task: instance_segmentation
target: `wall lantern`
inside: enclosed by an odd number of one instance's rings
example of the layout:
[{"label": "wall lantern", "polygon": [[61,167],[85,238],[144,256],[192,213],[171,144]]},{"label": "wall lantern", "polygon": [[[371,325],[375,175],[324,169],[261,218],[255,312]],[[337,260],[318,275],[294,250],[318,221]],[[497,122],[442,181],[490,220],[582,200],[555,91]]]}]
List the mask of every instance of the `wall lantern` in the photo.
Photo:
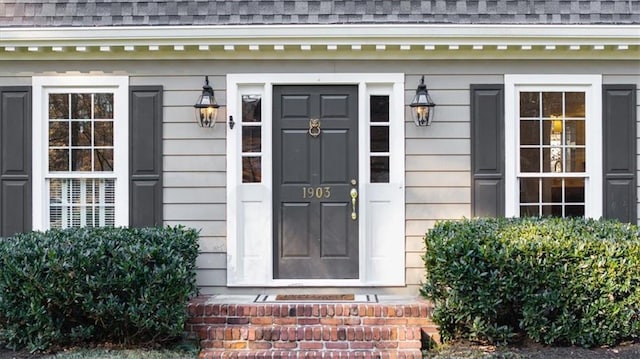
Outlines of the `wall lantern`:
[{"label": "wall lantern", "polygon": [[219,106],[216,102],[213,89],[209,84],[208,76],[205,76],[205,83],[203,87],[202,92],[194,106],[195,112],[196,120],[200,127],[210,128],[214,126],[215,124]]},{"label": "wall lantern", "polygon": [[421,81],[416,91],[416,94],[410,104],[414,121],[417,126],[426,126],[430,125],[433,117],[434,110],[435,104],[432,100],[428,93],[426,85],[424,83],[424,76],[422,76]]}]

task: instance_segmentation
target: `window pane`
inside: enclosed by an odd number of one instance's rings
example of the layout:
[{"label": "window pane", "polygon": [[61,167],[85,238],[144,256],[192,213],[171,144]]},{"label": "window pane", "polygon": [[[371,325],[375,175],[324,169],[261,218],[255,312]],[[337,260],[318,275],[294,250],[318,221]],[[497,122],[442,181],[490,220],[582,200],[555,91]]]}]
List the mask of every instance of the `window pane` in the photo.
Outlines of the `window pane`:
[{"label": "window pane", "polygon": [[540,117],[539,108],[539,92],[520,92],[520,117]]},{"label": "window pane", "polygon": [[109,206],[104,208],[104,216],[100,216],[100,225],[102,226],[106,226],[113,227],[115,223],[115,207],[113,206]]},{"label": "window pane", "polygon": [[520,122],[520,145],[536,145],[540,144],[540,121],[534,120],[524,120]]},{"label": "window pane", "polygon": [[49,119],[69,119],[69,99],[68,94],[49,94]]},{"label": "window pane", "polygon": [[113,122],[109,121],[98,121],[94,123],[95,127],[95,131],[94,136],[95,146],[114,146],[113,137]]},{"label": "window pane", "polygon": [[242,152],[261,152],[261,126],[242,126]]},{"label": "window pane", "polygon": [[94,119],[113,119],[113,94],[109,93],[98,93],[94,95],[95,104],[94,105]]},{"label": "window pane", "polygon": [[242,122],[261,122],[261,96],[257,95],[242,95]]},{"label": "window pane", "polygon": [[562,141],[562,120],[543,120],[543,138],[542,145],[561,145]]},{"label": "window pane", "polygon": [[113,204],[115,203],[115,180],[109,179],[99,179],[100,189],[100,196],[104,198],[104,203]]},{"label": "window pane", "polygon": [[542,203],[562,203],[562,178],[542,178]]},{"label": "window pane", "polygon": [[94,214],[94,207],[90,206],[89,206],[85,208],[85,216],[84,220],[86,224],[87,227],[95,227],[99,226],[97,219],[97,218]]},{"label": "window pane", "polygon": [[371,122],[389,122],[389,96],[370,96],[370,110]]},{"label": "window pane", "polygon": [[566,128],[565,135],[565,145],[585,145],[585,120],[566,120],[565,123]]},{"label": "window pane", "polygon": [[74,149],[71,151],[72,157],[72,166],[71,171],[92,171],[91,161],[92,155],[92,151],[88,149],[86,150],[80,150]]},{"label": "window pane", "polygon": [[585,199],[585,182],[584,178],[565,178],[565,202],[572,203],[584,203]]},{"label": "window pane", "polygon": [[586,165],[585,161],[586,157],[585,150],[584,148],[567,148],[566,151],[566,172],[581,172],[581,173],[586,171]]},{"label": "window pane", "polygon": [[562,155],[563,153],[562,148],[558,147],[554,147],[550,148],[543,148],[543,172],[550,173],[548,172],[559,173],[563,173],[563,159]]},{"label": "window pane", "polygon": [[98,149],[94,151],[94,167],[95,165],[94,171],[113,171],[113,149]]},{"label": "window pane", "polygon": [[69,122],[49,122],[49,146],[56,147],[67,147],[69,144]]},{"label": "window pane", "polygon": [[372,156],[370,159],[370,183],[389,183],[389,156]]},{"label": "window pane", "polygon": [[370,126],[370,152],[389,152],[389,126]]},{"label": "window pane", "polygon": [[520,150],[520,160],[521,172],[540,172],[540,150],[537,148],[524,148]]},{"label": "window pane", "polygon": [[520,203],[539,203],[539,198],[538,194],[539,190],[539,178],[521,178],[520,181]]},{"label": "window pane", "polygon": [[69,171],[69,149],[49,149],[49,171]]},{"label": "window pane", "polygon": [[520,217],[535,217],[539,216],[539,207],[537,206],[520,206]]},{"label": "window pane", "polygon": [[261,157],[242,157],[242,167],[243,171],[242,176],[242,183],[257,183],[261,182]]},{"label": "window pane", "polygon": [[585,92],[566,92],[565,95],[565,103],[566,101],[565,107],[566,117],[578,117],[585,118]]},{"label": "window pane", "polygon": [[562,117],[563,114],[562,109],[562,98],[563,92],[543,92],[542,95],[543,107],[542,105],[543,111],[543,117],[549,118],[552,117]]},{"label": "window pane", "polygon": [[584,205],[569,205],[565,207],[565,217],[584,217],[585,213],[585,209]]},{"label": "window pane", "polygon": [[71,126],[71,142],[72,146],[91,146],[92,123],[88,121],[72,121]]},{"label": "window pane", "polygon": [[562,217],[562,206],[560,205],[545,205],[547,206],[542,206],[542,216]]},{"label": "window pane", "polygon": [[91,119],[91,94],[71,94],[71,110],[72,108],[71,115],[72,119]]}]

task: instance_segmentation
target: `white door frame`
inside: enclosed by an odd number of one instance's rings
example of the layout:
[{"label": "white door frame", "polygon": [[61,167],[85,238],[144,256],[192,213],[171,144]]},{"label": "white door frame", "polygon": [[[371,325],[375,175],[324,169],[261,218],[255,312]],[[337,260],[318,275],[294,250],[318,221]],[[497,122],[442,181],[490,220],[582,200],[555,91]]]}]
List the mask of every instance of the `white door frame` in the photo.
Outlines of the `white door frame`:
[{"label": "white door frame", "polygon": [[[405,284],[404,143],[404,74],[338,73],[316,74],[227,74],[227,116],[233,116],[236,126],[231,130],[227,125],[227,285],[264,287],[295,286],[399,286]],[[322,85],[358,85],[358,93],[359,189],[359,279],[273,279],[272,166],[272,109],[274,85]],[[369,106],[368,99],[370,95],[389,95],[390,157],[390,183],[369,183]],[[242,183],[242,106],[242,95],[260,95],[262,99],[261,137],[262,151],[251,155],[261,156],[262,183]]]}]

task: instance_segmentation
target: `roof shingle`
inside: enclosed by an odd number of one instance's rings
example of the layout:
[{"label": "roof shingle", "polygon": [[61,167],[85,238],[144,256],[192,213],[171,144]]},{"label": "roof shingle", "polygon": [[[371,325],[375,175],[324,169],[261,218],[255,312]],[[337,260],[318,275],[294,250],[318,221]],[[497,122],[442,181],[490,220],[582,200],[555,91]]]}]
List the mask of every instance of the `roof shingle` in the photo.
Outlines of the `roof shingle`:
[{"label": "roof shingle", "polygon": [[57,1],[53,0],[22,0],[18,1],[0,1],[0,27],[41,27],[120,26],[207,25],[310,24],[374,24],[378,23],[439,24],[640,24],[640,0],[442,0],[369,0],[320,0],[308,1],[274,0],[261,1],[249,0],[197,0],[161,1],[139,0],[127,1],[81,0]]}]

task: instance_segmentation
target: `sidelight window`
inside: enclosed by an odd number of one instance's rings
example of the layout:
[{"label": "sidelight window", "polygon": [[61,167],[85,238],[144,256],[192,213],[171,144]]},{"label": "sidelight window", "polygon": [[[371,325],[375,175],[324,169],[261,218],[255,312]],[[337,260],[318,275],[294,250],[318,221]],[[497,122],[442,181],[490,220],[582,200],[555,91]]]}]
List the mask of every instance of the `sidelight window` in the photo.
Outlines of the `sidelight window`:
[{"label": "sidelight window", "polygon": [[262,145],[261,140],[262,136],[262,117],[261,112],[262,100],[260,95],[243,95],[242,100],[242,183],[258,183],[262,181]]},{"label": "sidelight window", "polygon": [[390,163],[390,157],[389,153],[390,149],[389,104],[389,95],[372,95],[369,97],[370,117],[369,135],[370,151],[370,183],[389,183]]}]

